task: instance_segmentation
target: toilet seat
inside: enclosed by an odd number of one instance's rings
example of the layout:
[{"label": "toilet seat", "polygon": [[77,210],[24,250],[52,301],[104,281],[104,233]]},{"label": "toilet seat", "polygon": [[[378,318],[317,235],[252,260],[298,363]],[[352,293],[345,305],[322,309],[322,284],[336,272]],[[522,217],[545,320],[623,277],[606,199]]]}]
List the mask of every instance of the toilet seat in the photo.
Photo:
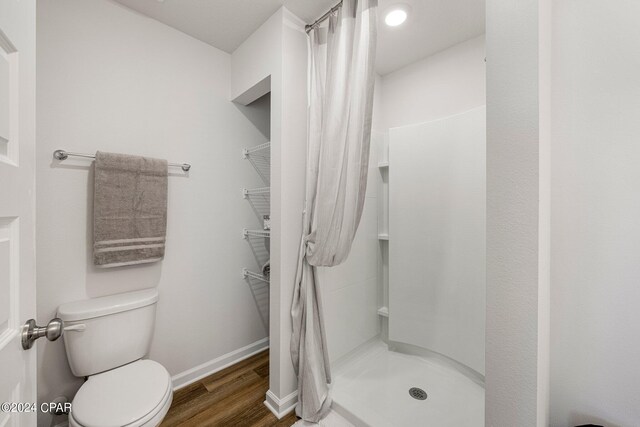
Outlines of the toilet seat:
[{"label": "toilet seat", "polygon": [[137,427],[158,426],[168,411],[173,397],[171,378],[165,368],[158,363],[150,360],[139,360],[112,370],[91,376],[80,389],[73,400],[69,422],[71,426],[84,427]]}]

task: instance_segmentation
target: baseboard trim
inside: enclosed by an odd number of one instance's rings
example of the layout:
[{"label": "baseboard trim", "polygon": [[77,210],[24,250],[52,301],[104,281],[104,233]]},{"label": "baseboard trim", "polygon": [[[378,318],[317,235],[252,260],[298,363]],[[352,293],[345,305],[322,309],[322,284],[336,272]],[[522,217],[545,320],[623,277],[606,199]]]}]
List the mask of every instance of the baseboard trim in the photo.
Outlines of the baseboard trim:
[{"label": "baseboard trim", "polygon": [[276,396],[271,390],[267,390],[266,397],[264,403],[267,407],[279,420],[294,410],[298,400],[298,392],[297,390],[293,392],[281,399]]},{"label": "baseboard trim", "polygon": [[217,358],[204,363],[181,373],[172,376],[172,383],[174,391],[184,387],[203,378],[237,363],[269,348],[269,338],[267,337],[246,346],[228,353]]}]

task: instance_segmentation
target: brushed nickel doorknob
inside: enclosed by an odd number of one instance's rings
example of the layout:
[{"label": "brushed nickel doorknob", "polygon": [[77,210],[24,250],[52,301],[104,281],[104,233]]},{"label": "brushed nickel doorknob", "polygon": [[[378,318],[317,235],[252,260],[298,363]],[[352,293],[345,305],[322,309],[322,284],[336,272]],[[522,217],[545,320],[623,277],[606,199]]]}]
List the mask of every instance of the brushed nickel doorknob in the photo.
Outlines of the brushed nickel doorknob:
[{"label": "brushed nickel doorknob", "polygon": [[55,341],[63,335],[64,329],[64,324],[62,320],[58,318],[54,318],[44,327],[37,326],[35,319],[30,319],[22,326],[21,338],[22,346],[24,350],[30,349],[38,338],[45,336],[50,341]]}]

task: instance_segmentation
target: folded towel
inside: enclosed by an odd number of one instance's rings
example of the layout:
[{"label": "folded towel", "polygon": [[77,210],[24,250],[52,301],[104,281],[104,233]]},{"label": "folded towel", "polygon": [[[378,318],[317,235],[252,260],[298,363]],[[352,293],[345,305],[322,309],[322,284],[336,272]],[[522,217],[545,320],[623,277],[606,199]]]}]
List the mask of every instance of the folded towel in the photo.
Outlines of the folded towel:
[{"label": "folded towel", "polygon": [[269,278],[270,276],[270,260],[268,260],[262,267],[262,273],[264,277]]},{"label": "folded towel", "polygon": [[95,163],[94,196],[94,264],[101,267],[113,267],[160,261],[164,255],[167,213],[167,162],[163,160],[128,155],[97,152]]}]

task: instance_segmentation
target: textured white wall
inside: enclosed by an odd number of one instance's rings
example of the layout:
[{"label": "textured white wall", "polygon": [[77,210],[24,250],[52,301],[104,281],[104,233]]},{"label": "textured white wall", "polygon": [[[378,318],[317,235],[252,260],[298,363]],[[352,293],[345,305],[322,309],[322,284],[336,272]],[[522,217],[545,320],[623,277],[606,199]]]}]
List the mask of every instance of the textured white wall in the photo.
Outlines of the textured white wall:
[{"label": "textured white wall", "polygon": [[552,96],[552,195],[551,420],[550,425],[556,427],[589,423],[625,427],[638,426],[640,421],[640,370],[637,365],[640,358],[640,160],[640,31],[640,3],[632,0],[609,2],[598,0],[556,0],[554,4]]},{"label": "textured white wall", "polygon": [[543,11],[546,1],[508,2],[488,0],[487,7],[487,275],[485,417],[487,427],[518,426],[544,426],[548,422],[539,407],[548,399],[543,390],[546,381],[545,342],[544,316],[548,313],[548,300],[543,299],[549,282],[543,266],[547,262],[549,247],[545,220],[548,216],[548,195],[546,158],[548,113],[545,103],[548,84],[546,80],[547,46],[542,36],[548,29],[548,17]]},{"label": "textured white wall", "polygon": [[[174,375],[268,336],[249,287],[240,277],[240,268],[255,262],[240,234],[243,227],[258,227],[257,219],[239,192],[243,186],[262,185],[249,163],[241,159],[241,148],[262,143],[265,138],[229,100],[230,55],[114,3],[102,0],[43,0],[38,2],[37,145],[37,227],[38,319],[42,324],[54,316],[59,303],[155,286],[160,290],[156,327],[150,357],[162,363]],[[71,159],[59,164],[51,159],[52,150],[59,148],[90,153],[101,150],[144,155],[193,163],[188,177],[173,168],[169,181],[167,253],[163,262],[143,266],[98,270],[91,263],[91,231],[92,184],[89,160]],[[63,342],[39,344],[39,399],[45,402],[60,394],[72,397],[82,380],[73,377],[68,369]]]}]

